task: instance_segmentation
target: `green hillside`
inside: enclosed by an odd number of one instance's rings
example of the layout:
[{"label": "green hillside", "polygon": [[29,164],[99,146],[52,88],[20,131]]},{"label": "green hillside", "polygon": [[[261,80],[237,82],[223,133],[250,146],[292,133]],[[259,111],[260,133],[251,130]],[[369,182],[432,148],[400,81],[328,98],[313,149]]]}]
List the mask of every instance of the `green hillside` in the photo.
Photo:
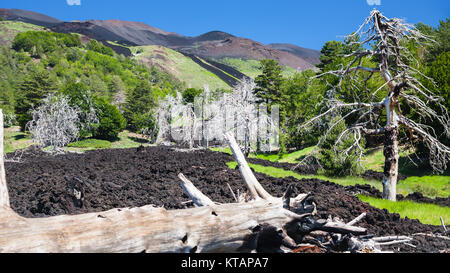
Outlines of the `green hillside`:
[{"label": "green hillside", "polygon": [[162,46],[153,45],[149,46],[143,46],[129,47],[135,56],[135,59],[148,65],[154,65],[171,74],[181,81],[185,82],[189,86],[193,88],[202,88],[207,83],[212,90],[219,89],[229,89],[229,86],[215,75],[203,68],[188,57],[174,50]]},{"label": "green hillside", "polygon": [[0,21],[0,44],[10,46],[15,36],[20,33],[28,31],[41,31],[45,29],[44,27],[39,26],[23,22],[17,21]]},{"label": "green hillside", "polygon": [[[231,58],[225,57],[227,58],[214,59],[218,62],[227,65],[236,69],[242,73],[252,78],[254,78],[262,73],[260,62],[261,61],[255,60],[246,60],[238,58]],[[294,75],[297,71],[293,68],[286,66],[284,66],[282,75],[285,77],[289,77]]]}]

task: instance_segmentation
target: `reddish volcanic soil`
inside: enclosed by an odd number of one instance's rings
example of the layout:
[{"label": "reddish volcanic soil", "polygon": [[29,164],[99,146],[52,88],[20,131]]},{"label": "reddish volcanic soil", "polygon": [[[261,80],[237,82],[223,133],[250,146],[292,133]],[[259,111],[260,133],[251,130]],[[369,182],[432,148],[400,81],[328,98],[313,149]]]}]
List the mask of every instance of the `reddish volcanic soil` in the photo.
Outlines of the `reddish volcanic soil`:
[{"label": "reddish volcanic soil", "polygon": [[[134,149],[97,150],[79,154],[69,154],[53,156],[37,152],[25,153],[21,163],[7,162],[5,166],[11,204],[12,208],[22,216],[31,217],[45,217],[64,214],[74,214],[103,211],[114,208],[142,206],[152,204],[170,209],[183,209],[188,198],[182,191],[177,175],[181,172],[188,178],[205,194],[215,201],[223,203],[234,201],[226,183],[230,184],[234,192],[245,190],[239,171],[227,168],[226,163],[234,160],[231,155],[205,150],[186,152],[181,152],[168,147],[142,147]],[[388,235],[410,235],[415,239],[411,242],[415,247],[402,244],[395,245],[384,249],[399,252],[438,252],[450,249],[450,241],[423,235],[413,235],[417,233],[427,233],[442,234],[442,227],[421,224],[418,220],[403,219],[397,214],[392,214],[387,211],[374,208],[354,197],[355,188],[349,189],[332,183],[314,179],[297,180],[291,177],[279,179],[260,174],[255,175],[268,192],[275,196],[282,196],[288,185],[293,183],[296,193],[312,192],[312,198],[317,205],[318,217],[326,219],[330,214],[347,222],[364,212],[368,214],[358,225],[367,228],[368,232],[377,236]],[[84,198],[82,202],[77,202],[69,193],[68,188],[75,188],[81,192]]]}]

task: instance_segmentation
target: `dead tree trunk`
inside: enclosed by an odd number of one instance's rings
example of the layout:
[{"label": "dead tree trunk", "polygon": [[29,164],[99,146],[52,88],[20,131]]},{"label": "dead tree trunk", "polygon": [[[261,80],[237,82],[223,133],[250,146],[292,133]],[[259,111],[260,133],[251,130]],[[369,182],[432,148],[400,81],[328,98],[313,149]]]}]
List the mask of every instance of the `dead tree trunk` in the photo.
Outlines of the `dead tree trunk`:
[{"label": "dead tree trunk", "polygon": [[[137,208],[113,209],[105,212],[76,215],[66,215],[43,218],[25,218],[20,216],[10,208],[5,176],[0,175],[0,252],[175,252],[226,252],[281,251],[282,246],[292,248],[297,245],[287,234],[286,227],[292,225],[313,214],[313,210],[305,212],[304,201],[309,194],[300,194],[295,198],[290,198],[291,186],[282,198],[273,197],[263,189],[249,168],[242,153],[231,135],[226,136],[237,161],[245,183],[250,193],[251,201],[218,205],[203,194],[187,179],[180,173],[181,185],[186,193],[199,207],[181,210],[167,210],[163,208],[157,208],[151,205]],[[310,218],[308,230],[321,230],[331,232],[361,234],[365,233],[366,229],[347,224],[323,220],[313,221]],[[0,149],[3,144],[2,114],[0,116]],[[1,173],[4,173],[3,154],[1,152],[0,167]],[[272,230],[272,237],[265,239],[261,233],[266,233]],[[287,209],[298,208],[296,212]]]},{"label": "dead tree trunk", "polygon": [[399,160],[398,145],[398,136],[399,132],[398,127],[393,127],[386,130],[385,135],[383,153],[385,157],[384,173],[384,177],[382,181],[383,189],[383,198],[393,201],[396,201],[396,189],[398,174],[398,164]]},{"label": "dead tree trunk", "polygon": [[3,138],[4,140],[3,120],[3,116],[2,109],[0,109],[0,162],[0,209],[2,209],[2,207],[9,207],[10,203],[9,202],[9,196],[7,188],[5,171],[4,164],[4,145]]}]

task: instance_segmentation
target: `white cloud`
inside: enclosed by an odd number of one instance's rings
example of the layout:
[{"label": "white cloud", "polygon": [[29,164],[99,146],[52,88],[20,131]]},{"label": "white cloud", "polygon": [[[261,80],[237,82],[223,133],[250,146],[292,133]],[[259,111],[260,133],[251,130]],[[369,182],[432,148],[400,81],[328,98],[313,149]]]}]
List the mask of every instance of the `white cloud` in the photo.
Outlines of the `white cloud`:
[{"label": "white cloud", "polygon": [[66,0],[67,4],[71,6],[76,5],[81,5],[81,0]]},{"label": "white cloud", "polygon": [[381,5],[381,0],[366,0],[367,4],[371,6],[376,5],[378,6]]}]

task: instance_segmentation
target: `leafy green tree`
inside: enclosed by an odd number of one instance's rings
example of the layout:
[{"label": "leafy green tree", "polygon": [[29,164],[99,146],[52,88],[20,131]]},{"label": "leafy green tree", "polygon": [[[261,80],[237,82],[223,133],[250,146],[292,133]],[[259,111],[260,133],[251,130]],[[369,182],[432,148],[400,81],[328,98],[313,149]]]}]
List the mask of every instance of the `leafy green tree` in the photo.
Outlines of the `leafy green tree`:
[{"label": "leafy green tree", "polygon": [[114,51],[110,48],[105,46],[100,42],[97,41],[93,39],[86,44],[86,48],[93,51],[103,54],[107,55],[112,56],[114,55]]},{"label": "leafy green tree", "polygon": [[117,139],[120,132],[124,129],[126,125],[126,121],[116,106],[110,104],[104,99],[96,99],[96,111],[99,121],[99,123],[93,127],[92,134],[94,138],[108,140],[112,141]]},{"label": "leafy green tree", "polygon": [[91,132],[91,128],[98,123],[98,118],[96,112],[95,98],[92,95],[88,88],[82,83],[68,83],[60,92],[67,97],[70,106],[78,108],[78,116],[80,128],[79,129],[79,137],[87,137]]},{"label": "leafy green tree", "polygon": [[203,91],[202,89],[191,88],[187,88],[189,89],[185,89],[182,94],[183,102],[183,103],[187,104],[188,103],[194,103],[195,98],[204,92]]},{"label": "leafy green tree", "polygon": [[30,111],[33,107],[37,107],[40,103],[43,98],[48,94],[57,91],[57,86],[55,82],[47,71],[43,69],[38,69],[33,71],[32,71],[30,75],[21,83],[17,91],[17,98],[15,108],[15,112],[17,116],[17,120],[23,132],[26,128],[26,125],[32,118]]},{"label": "leafy green tree", "polygon": [[113,75],[107,77],[108,96],[111,101],[114,100],[115,95],[118,94],[125,94],[126,90],[126,87],[119,75]]},{"label": "leafy green tree", "polygon": [[283,108],[286,118],[283,122],[286,130],[286,147],[299,148],[316,143],[319,136],[320,135],[310,132],[306,134],[299,130],[299,125],[316,114],[318,105],[323,97],[324,88],[319,81],[310,82],[310,78],[316,74],[311,70],[307,70],[297,74],[285,80],[282,89],[286,98],[283,102]]},{"label": "leafy green tree", "polygon": [[158,133],[158,129],[157,122],[154,115],[153,110],[142,115],[136,115],[134,121],[137,132],[146,136],[150,139],[151,143],[155,141]]},{"label": "leafy green tree", "polygon": [[275,104],[279,104],[283,100],[282,95],[282,85],[283,83],[282,68],[275,60],[269,59],[264,59],[260,60],[262,73],[255,78],[255,82],[257,86],[254,91],[254,93],[258,100],[257,103],[265,102],[269,107]]},{"label": "leafy green tree", "polygon": [[138,129],[136,124],[141,115],[145,114],[151,111],[156,105],[155,98],[153,92],[153,88],[148,81],[140,81],[138,85],[128,94],[124,108],[124,115],[127,120],[130,129],[134,130]]},{"label": "leafy green tree", "polygon": [[[327,136],[321,145],[318,157],[320,164],[322,168],[321,172],[328,176],[345,176],[358,174],[362,172],[362,167],[358,163],[358,155],[353,151],[349,151],[350,155],[346,155],[342,154],[342,151],[346,151],[354,142],[349,136],[345,137],[339,141],[339,145],[337,142],[341,134],[347,127],[344,121],[341,121],[329,131]],[[335,123],[342,117],[338,116],[331,120],[331,124]],[[361,141],[360,145],[364,147],[364,141]]]},{"label": "leafy green tree", "polygon": [[431,34],[432,38],[434,38],[436,42],[437,43],[431,43],[428,56],[427,59],[428,63],[430,63],[434,61],[438,56],[444,52],[446,52],[450,51],[450,17],[445,20],[441,20],[439,25],[437,29]]},{"label": "leafy green tree", "polygon": [[445,104],[448,110],[450,110],[450,72],[449,74],[450,68],[450,51],[442,53],[436,57],[435,61],[431,63],[426,72],[427,76],[431,77],[435,82],[437,86],[437,90],[438,94],[444,98]]},{"label": "leafy green tree", "polygon": [[316,66],[319,68],[324,72],[336,69],[336,65],[342,62],[342,57],[344,54],[344,45],[342,42],[338,41],[327,41],[321,50],[321,54],[319,58],[321,62]]},{"label": "leafy green tree", "polygon": [[81,40],[79,36],[74,34],[70,34],[58,33],[46,31],[27,31],[16,35],[12,43],[12,48],[17,51],[23,50],[23,51],[31,53],[32,56],[40,57],[43,53],[52,52],[58,48],[65,47],[75,47],[81,45]]},{"label": "leafy green tree", "polygon": [[93,72],[87,77],[82,77],[81,82],[88,87],[88,88],[92,93],[94,95],[98,97],[109,97],[108,94],[108,87],[106,83],[102,80],[101,74],[98,74]]}]

